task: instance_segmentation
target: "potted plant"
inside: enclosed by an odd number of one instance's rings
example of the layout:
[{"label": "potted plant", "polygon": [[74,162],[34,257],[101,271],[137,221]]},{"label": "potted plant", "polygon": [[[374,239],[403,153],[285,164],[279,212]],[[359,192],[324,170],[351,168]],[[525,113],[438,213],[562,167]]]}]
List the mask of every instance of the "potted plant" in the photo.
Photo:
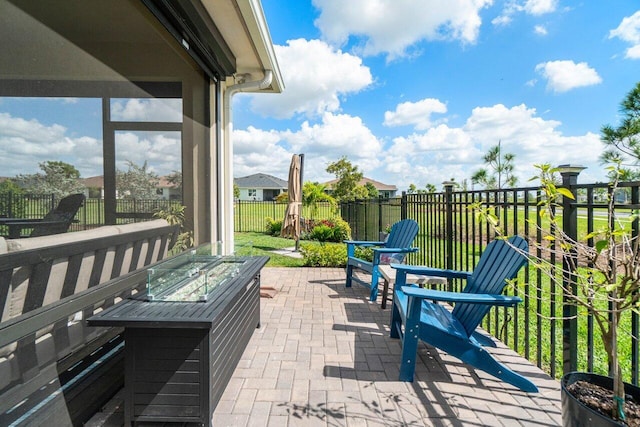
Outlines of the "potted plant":
[{"label": "potted plant", "polygon": [[[614,208],[614,195],[621,171],[619,162],[611,170],[612,181],[607,208],[607,225],[590,233],[579,240],[573,239],[564,232],[555,214],[563,197],[575,199],[569,189],[558,186],[555,174],[559,170],[548,165],[537,165],[541,187],[540,214],[549,221],[549,229],[538,228],[543,235],[541,242],[530,242],[531,250],[526,255],[531,265],[546,274],[565,295],[565,303],[571,304],[592,316],[599,330],[612,374],[610,378],[593,374],[569,373],[562,378],[563,422],[565,426],[588,425],[626,425],[627,412],[637,412],[640,417],[640,408],[626,408],[632,404],[625,399],[629,395],[640,401],[640,389],[623,383],[619,359],[620,319],[624,312],[637,311],[640,306],[640,255],[638,238],[633,238],[617,219]],[[501,234],[498,218],[487,210],[476,206],[476,211],[491,224],[497,235]],[[573,398],[584,394],[586,388],[595,409]],[[550,261],[552,251],[565,260],[564,268]],[[635,212],[629,220],[639,220]]]}]

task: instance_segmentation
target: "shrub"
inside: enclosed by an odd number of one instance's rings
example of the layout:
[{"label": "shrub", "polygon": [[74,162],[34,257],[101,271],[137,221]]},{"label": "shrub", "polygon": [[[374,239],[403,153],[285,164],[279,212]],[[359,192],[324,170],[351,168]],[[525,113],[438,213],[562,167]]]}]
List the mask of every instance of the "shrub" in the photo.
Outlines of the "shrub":
[{"label": "shrub", "polygon": [[334,238],[336,242],[341,242],[344,240],[351,238],[351,229],[349,224],[345,221],[339,218],[335,220],[334,233]]},{"label": "shrub", "polygon": [[314,227],[310,234],[310,240],[316,240],[322,242],[329,242],[334,241],[334,229],[326,225],[322,224]]},{"label": "shrub", "polygon": [[193,230],[189,230],[185,225],[185,206],[179,205],[181,206],[171,206],[166,209],[158,209],[154,212],[153,217],[164,219],[171,225],[180,225],[180,232],[176,239],[174,246],[170,249],[169,254],[176,254],[186,250],[194,246],[194,241]]},{"label": "shrub", "polygon": [[350,239],[351,231],[349,224],[343,220],[338,218],[336,219],[325,219],[318,222],[313,228],[309,235],[310,240],[317,240],[323,242],[341,242],[346,239]]},{"label": "shrub", "polygon": [[266,217],[266,234],[274,236],[278,236],[280,235],[283,223],[283,220],[276,220],[270,217]]},{"label": "shrub", "polygon": [[373,248],[371,247],[361,247],[355,246],[354,256],[357,258],[367,261],[372,262],[373,260]]},{"label": "shrub", "polygon": [[346,254],[346,245],[342,244],[334,244],[330,243],[326,244],[302,243],[300,249],[303,256],[305,266],[316,267],[342,267],[346,266],[347,255]]}]

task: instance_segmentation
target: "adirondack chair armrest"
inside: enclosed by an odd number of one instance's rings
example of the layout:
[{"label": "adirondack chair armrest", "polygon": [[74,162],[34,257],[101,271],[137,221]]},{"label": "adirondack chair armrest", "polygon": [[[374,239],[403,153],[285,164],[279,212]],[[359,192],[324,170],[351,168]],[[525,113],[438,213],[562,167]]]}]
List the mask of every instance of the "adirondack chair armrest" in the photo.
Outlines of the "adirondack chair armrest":
[{"label": "adirondack chair armrest", "polygon": [[416,252],[420,249],[416,247],[404,248],[389,248],[383,247],[381,248],[374,248],[373,250],[374,252],[383,253],[412,253]]},{"label": "adirondack chair armrest", "polygon": [[3,218],[5,219],[0,219],[0,225],[14,225],[31,224],[31,223],[35,224],[39,223],[43,220],[41,219],[40,219],[18,218]]},{"label": "adirondack chair armrest", "polygon": [[464,293],[456,292],[439,291],[411,286],[401,286],[402,292],[409,297],[411,297],[439,302],[469,303],[476,304],[500,306],[513,306],[523,301],[520,297],[514,296]]},{"label": "adirondack chair armrest", "polygon": [[453,270],[448,270],[429,267],[424,266],[420,266],[401,264],[396,264],[392,263],[391,267],[399,271],[410,274],[450,278],[457,279],[467,279],[473,274],[470,272],[459,271]]},{"label": "adirondack chair armrest", "polygon": [[349,240],[345,240],[342,242],[348,245],[362,246],[366,247],[371,246],[382,246],[386,243],[382,241],[359,241]]},{"label": "adirondack chair armrest", "polygon": [[383,245],[385,244],[385,242],[371,241],[344,240],[343,242],[347,244],[347,256],[350,258],[355,258],[355,251],[356,247],[373,247]]}]

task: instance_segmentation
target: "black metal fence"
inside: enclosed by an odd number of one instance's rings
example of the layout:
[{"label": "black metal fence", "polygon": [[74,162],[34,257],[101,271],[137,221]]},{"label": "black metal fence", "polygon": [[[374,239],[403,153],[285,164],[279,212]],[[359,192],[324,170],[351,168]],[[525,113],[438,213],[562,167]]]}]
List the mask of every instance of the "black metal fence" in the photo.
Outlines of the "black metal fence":
[{"label": "black metal fence", "polygon": [[[448,186],[444,192],[423,194],[403,194],[401,198],[386,200],[361,200],[341,204],[342,217],[351,225],[354,240],[378,240],[378,233],[388,224],[404,218],[414,218],[421,226],[415,245],[421,249],[408,257],[408,263],[471,271],[487,243],[495,237],[491,228],[476,218],[471,206],[478,203],[498,215],[505,233],[525,236],[531,241],[542,242],[542,230],[549,229],[549,222],[541,220],[539,203],[541,196],[540,188],[536,187],[459,192]],[[592,318],[564,301],[562,289],[536,268],[530,267],[523,270],[513,292],[524,299],[517,309],[493,309],[482,326],[518,352],[555,377],[574,370],[586,370],[607,374],[609,370],[605,352]],[[558,212],[565,232],[580,239],[607,223],[607,194],[612,191],[607,184],[576,184],[576,174],[563,174],[563,186],[569,188],[577,198],[573,201],[566,197]],[[639,318],[635,312],[620,320],[626,338],[622,342],[623,354],[621,361],[625,381],[638,384]],[[616,218],[627,218],[627,226],[634,237],[638,236],[640,228],[637,220],[629,220],[630,211],[640,208],[640,182],[620,183],[619,193],[614,194]],[[558,277],[561,278],[562,258],[551,255],[550,263],[558,265]],[[458,291],[463,284],[454,282],[447,286]],[[567,314],[575,317],[567,320]]]},{"label": "black metal fence", "polygon": [[[275,201],[251,201],[237,200],[234,204],[234,232],[265,232],[266,228],[266,219],[283,220],[287,207],[287,203],[279,203]],[[308,219],[325,219],[337,216],[337,211],[329,202],[319,202],[317,206],[317,212],[313,212],[313,208],[306,206],[302,206],[302,217]]]},{"label": "black metal fence", "polygon": [[[0,218],[17,218],[38,219],[43,217],[58,205],[59,199],[52,194],[31,194],[6,192],[0,194]],[[157,199],[117,199],[116,204],[116,216],[118,224],[144,221],[152,218],[154,213],[161,209],[164,210],[181,205],[181,201]],[[84,205],[79,209],[74,221],[70,227],[70,231],[77,231],[94,228],[105,224],[104,199],[90,198],[85,200]],[[0,225],[0,234],[7,234]]]}]

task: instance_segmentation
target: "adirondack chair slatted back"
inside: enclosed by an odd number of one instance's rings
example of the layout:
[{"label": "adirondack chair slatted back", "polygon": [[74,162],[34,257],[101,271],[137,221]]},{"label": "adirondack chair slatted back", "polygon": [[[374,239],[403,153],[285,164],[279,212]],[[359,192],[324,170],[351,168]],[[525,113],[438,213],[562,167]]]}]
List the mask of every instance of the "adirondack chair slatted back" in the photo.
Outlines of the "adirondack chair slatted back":
[{"label": "adirondack chair slatted back", "polygon": [[[506,241],[502,240],[494,240],[487,246],[466,285],[462,292],[499,295],[503,292],[508,280],[516,277],[520,268],[527,264],[527,258],[519,251],[528,252],[528,245],[526,240],[518,236],[513,236]],[[470,304],[461,303],[456,305],[452,313],[463,325],[468,334],[473,333],[491,307],[490,305]]]},{"label": "adirondack chair slatted back", "polygon": [[[411,246],[418,232],[419,228],[417,221],[406,219],[395,223],[392,227],[384,247],[393,248],[407,248]],[[394,256],[394,262],[402,263],[407,253],[401,253]]]},{"label": "adirondack chair slatted back", "polygon": [[60,223],[54,224],[50,224],[36,225],[30,234],[30,237],[35,237],[55,234],[66,233],[79,209],[83,204],[85,200],[84,194],[79,193],[67,196],[60,200],[58,205],[43,217],[43,221],[57,221]]}]

